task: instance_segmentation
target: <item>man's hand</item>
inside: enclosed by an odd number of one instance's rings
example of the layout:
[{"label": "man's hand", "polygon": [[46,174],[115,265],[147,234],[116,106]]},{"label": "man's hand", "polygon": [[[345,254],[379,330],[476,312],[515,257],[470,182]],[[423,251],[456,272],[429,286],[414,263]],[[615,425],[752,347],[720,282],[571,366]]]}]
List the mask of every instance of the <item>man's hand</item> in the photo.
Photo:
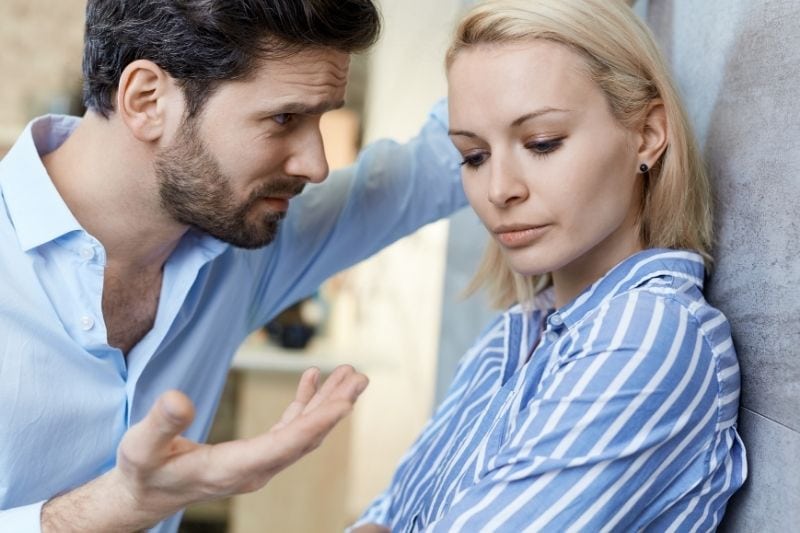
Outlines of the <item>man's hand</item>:
[{"label": "man's hand", "polygon": [[366,377],[347,365],[337,368],[320,388],[318,369],[308,369],[301,378],[295,399],[286,409],[280,421],[267,432],[255,437],[213,445],[198,444],[180,436],[194,419],[194,409],[190,400],[180,392],[170,391],[163,394],[143,420],[126,431],[118,449],[116,466],[104,475],[81,487],[47,502],[42,511],[42,532],[128,532],[148,528],[190,504],[257,490],[262,487],[277,473],[317,447],[336,424],[351,411],[354,403],[368,383]]}]

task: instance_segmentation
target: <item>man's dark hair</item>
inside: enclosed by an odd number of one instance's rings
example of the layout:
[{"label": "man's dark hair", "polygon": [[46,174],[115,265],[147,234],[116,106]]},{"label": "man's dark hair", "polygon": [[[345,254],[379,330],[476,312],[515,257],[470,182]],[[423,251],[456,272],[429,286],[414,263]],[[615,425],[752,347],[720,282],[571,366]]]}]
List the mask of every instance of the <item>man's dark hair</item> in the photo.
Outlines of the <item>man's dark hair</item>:
[{"label": "man's dark hair", "polygon": [[380,30],[380,16],[372,0],[88,0],[83,65],[85,106],[107,117],[114,111],[114,97],[122,72],[127,65],[138,59],[152,60],[180,84],[186,96],[188,115],[193,116],[201,110],[206,100],[222,81],[245,78],[252,73],[258,61],[286,57],[310,47],[327,48],[350,53],[365,50],[377,40]]}]

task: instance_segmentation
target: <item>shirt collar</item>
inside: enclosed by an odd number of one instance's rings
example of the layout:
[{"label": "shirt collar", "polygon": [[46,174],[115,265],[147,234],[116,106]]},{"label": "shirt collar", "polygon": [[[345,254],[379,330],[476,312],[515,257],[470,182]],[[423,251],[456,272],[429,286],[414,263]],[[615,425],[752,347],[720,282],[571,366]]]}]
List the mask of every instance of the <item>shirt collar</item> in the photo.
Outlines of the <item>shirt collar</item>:
[{"label": "shirt collar", "polygon": [[703,258],[696,252],[685,250],[657,249],[643,250],[627,258],[614,267],[604,276],[584,291],[571,302],[556,311],[558,321],[562,322],[568,326],[572,326],[590,312],[617,295],[631,290],[657,278],[677,279],[692,283],[702,291],[705,268]]},{"label": "shirt collar", "polygon": [[[554,294],[551,288],[547,288],[535,297],[532,308],[550,315],[547,320],[556,327],[564,324],[569,327],[575,324],[590,312],[618,294],[631,290],[656,278],[667,278],[680,279],[693,284],[702,290],[704,281],[705,266],[702,256],[692,251],[654,248],[638,252],[619,263],[605,275],[585,290],[575,299],[561,308],[553,311]],[[512,314],[519,313],[524,314],[526,308],[517,304],[508,311]]]},{"label": "shirt collar", "polygon": [[5,204],[23,250],[27,251],[56,239],[73,231],[82,231],[81,227],[57,191],[41,160],[42,156],[51,152],[60,146],[79,124],[80,119],[73,117],[49,115],[34,120],[29,123],[17,141],[0,163],[0,188]]}]

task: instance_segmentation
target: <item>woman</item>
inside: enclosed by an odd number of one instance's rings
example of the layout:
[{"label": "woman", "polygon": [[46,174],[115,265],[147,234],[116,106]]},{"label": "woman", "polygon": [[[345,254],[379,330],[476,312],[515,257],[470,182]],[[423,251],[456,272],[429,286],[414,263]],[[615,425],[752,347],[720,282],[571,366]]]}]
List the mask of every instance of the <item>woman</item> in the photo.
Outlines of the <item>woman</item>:
[{"label": "woman", "polygon": [[510,0],[480,5],[464,18],[447,58],[451,138],[463,156],[463,182],[469,201],[493,237],[476,281],[489,287],[501,302],[518,302],[492,324],[461,363],[448,396],[401,463],[387,491],[376,500],[359,521],[356,531],[714,531],[731,496],[746,476],[745,451],[735,429],[739,391],[739,371],[726,318],[706,302],[701,291],[711,242],[711,204],[707,178],[681,104],[649,32],[621,0]]}]

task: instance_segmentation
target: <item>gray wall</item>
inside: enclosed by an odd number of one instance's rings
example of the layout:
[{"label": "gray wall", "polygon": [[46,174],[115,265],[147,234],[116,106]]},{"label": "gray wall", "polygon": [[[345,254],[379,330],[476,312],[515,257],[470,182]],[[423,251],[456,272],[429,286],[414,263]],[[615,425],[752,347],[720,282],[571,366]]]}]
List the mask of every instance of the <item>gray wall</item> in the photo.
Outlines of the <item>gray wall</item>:
[{"label": "gray wall", "polygon": [[647,17],[671,63],[697,129],[714,180],[717,203],[717,265],[709,287],[709,299],[729,316],[742,368],[743,392],[739,428],[748,450],[751,478],[731,502],[722,530],[772,532],[800,530],[800,301],[800,226],[797,212],[800,195],[800,114],[797,103],[800,86],[800,3],[795,0],[650,0]]},{"label": "gray wall", "polygon": [[[797,214],[800,197],[800,113],[797,100],[800,95],[800,0],[638,0],[636,8],[653,29],[673,69],[708,162],[715,185],[717,233],[716,266],[708,288],[709,299],[729,316],[742,368],[743,390],[739,429],[747,447],[750,470],[748,482],[732,500],[721,530],[729,532],[783,532],[800,530],[800,288],[800,218]],[[452,223],[449,241],[437,397],[441,399],[457,361],[492,314],[480,297],[460,302],[457,295],[473,271],[486,237],[471,213],[460,213]]]}]

